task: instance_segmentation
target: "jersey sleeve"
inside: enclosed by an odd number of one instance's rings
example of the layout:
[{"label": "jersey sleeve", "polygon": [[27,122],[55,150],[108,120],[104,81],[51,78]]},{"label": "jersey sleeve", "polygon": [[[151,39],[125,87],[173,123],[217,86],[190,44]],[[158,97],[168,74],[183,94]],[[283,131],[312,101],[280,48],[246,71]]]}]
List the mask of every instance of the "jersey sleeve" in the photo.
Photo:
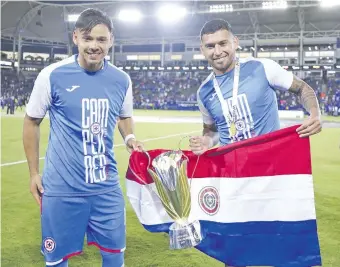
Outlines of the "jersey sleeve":
[{"label": "jersey sleeve", "polygon": [[119,117],[132,117],[133,113],[133,97],[132,86],[132,82],[130,77],[128,77],[128,88],[125,97]]},{"label": "jersey sleeve", "polygon": [[44,69],[40,72],[35,81],[33,89],[26,108],[26,112],[29,117],[36,118],[42,118],[46,115],[47,111],[50,107],[51,103],[51,92],[50,77],[50,73]]},{"label": "jersey sleeve", "polygon": [[199,91],[198,89],[197,96],[197,100],[199,109],[202,115],[203,121],[204,124],[211,125],[215,123],[213,119],[209,113],[209,112],[204,106],[200,98]]},{"label": "jersey sleeve", "polygon": [[287,91],[291,86],[293,82],[293,77],[294,77],[293,73],[286,70],[282,68],[279,64],[274,61],[270,59],[263,59],[259,60],[261,61],[264,67],[267,79],[270,85],[275,89],[277,89]]}]

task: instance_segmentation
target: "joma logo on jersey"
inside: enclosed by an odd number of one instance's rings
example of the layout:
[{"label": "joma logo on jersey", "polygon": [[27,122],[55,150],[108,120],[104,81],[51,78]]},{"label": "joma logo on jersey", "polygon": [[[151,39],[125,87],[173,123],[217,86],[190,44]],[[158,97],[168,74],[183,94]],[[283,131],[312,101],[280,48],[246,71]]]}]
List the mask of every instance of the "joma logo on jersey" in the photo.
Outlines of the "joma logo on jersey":
[{"label": "joma logo on jersey", "polygon": [[83,149],[84,155],[85,177],[86,183],[98,183],[107,179],[105,169],[107,162],[105,154],[106,150],[104,139],[104,135],[107,131],[109,108],[109,103],[108,99],[94,99],[84,98],[82,101],[82,129]]}]

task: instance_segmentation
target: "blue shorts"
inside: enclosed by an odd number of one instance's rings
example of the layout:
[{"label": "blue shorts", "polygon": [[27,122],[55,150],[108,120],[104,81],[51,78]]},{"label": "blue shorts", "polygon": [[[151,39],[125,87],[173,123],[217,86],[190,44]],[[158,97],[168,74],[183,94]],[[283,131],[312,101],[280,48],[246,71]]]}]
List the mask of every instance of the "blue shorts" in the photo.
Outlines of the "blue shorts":
[{"label": "blue shorts", "polygon": [[[121,187],[116,187],[118,188],[114,191],[99,195],[80,197],[60,197],[42,196],[42,212],[41,216],[42,234],[42,249],[47,265],[53,266],[65,260],[82,252],[85,234],[86,234],[88,245],[93,245],[106,252],[117,253],[122,253],[122,262],[126,243],[125,208]],[[123,261],[120,265],[117,262],[117,266],[122,266]]]}]

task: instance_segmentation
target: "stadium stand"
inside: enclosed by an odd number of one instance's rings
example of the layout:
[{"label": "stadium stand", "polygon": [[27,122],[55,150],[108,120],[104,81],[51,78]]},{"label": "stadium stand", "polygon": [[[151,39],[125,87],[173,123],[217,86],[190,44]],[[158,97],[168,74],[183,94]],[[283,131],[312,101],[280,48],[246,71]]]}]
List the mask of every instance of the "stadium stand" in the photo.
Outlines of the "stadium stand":
[{"label": "stadium stand", "polygon": [[[120,19],[118,14],[114,23],[117,30],[114,49],[107,57],[111,62],[130,74],[133,84],[135,109],[168,109],[197,110],[196,91],[210,71],[207,61],[200,54],[198,33],[204,22],[217,16],[223,18],[231,12],[233,27],[240,40],[239,57],[266,57],[277,61],[281,66],[302,78],[315,89],[324,114],[335,116],[340,115],[340,31],[334,26],[338,18],[337,8],[324,7],[323,1],[305,1],[303,8],[297,1],[289,1],[289,6],[296,13],[285,10],[288,1],[272,1],[266,5],[261,5],[261,1],[230,1],[229,6],[220,3],[189,1],[186,6],[196,14],[189,20],[180,18],[177,25],[172,21],[168,21],[160,28],[149,21],[143,21],[143,27],[137,23]],[[1,99],[2,110],[8,107],[8,113],[12,113],[16,109],[25,105],[37,74],[43,67],[78,52],[72,45],[71,35],[74,24],[74,16],[92,3],[82,3],[46,1],[49,3],[22,1],[19,3],[4,2],[3,9],[1,40],[1,86],[2,90]],[[298,99],[289,93],[277,91],[278,107],[282,110],[296,110],[301,108]],[[107,11],[113,5],[109,2],[101,1],[96,7]],[[155,6],[151,3],[147,9],[151,10]],[[68,35],[60,34],[67,29]],[[146,9],[136,4],[145,13]],[[279,11],[268,10],[268,6]],[[282,29],[291,23],[287,30]],[[327,16],[322,15],[323,12],[327,12]],[[15,18],[20,18],[19,24]],[[58,26],[64,24],[64,29]],[[234,17],[235,9],[238,13]]]},{"label": "stadium stand", "polygon": [[[208,74],[200,76],[191,77],[183,73],[155,73],[155,76],[142,75],[132,75],[134,98],[134,107],[138,109],[156,109],[179,110],[197,110],[196,93],[199,86]],[[18,77],[15,71],[11,70],[6,70],[1,72],[1,86],[2,90],[1,105],[3,110],[8,106],[14,105],[15,109],[22,108],[27,102],[31,91],[33,87],[35,77],[31,75],[29,78]],[[324,115],[336,116],[340,116],[340,74],[335,77],[328,79],[327,88],[327,93],[322,93],[321,85],[322,81],[318,78],[308,77],[304,80],[315,89],[317,95]],[[281,110],[297,110],[302,108],[296,96],[288,92],[276,91],[278,102],[278,108]]]}]

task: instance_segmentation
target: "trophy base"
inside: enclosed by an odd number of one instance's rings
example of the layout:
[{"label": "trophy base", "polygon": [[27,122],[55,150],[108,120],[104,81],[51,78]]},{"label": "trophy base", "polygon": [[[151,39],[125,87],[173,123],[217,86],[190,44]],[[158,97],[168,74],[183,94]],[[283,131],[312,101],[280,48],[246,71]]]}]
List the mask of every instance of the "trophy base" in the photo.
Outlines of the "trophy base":
[{"label": "trophy base", "polygon": [[199,244],[202,240],[200,222],[197,220],[190,223],[184,224],[180,224],[176,222],[171,225],[169,229],[170,229],[169,235],[170,237],[170,249],[180,249],[191,248]]}]

